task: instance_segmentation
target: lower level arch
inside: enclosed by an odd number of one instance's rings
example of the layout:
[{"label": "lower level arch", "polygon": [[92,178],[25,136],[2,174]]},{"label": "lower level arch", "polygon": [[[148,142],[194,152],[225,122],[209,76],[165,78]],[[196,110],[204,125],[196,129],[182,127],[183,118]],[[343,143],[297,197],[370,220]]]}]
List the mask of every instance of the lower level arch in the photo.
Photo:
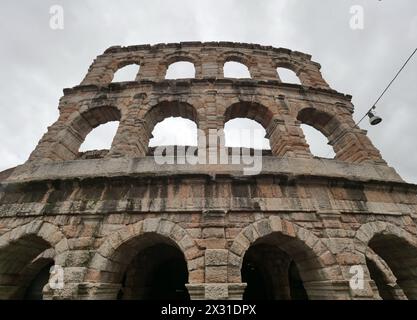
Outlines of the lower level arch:
[{"label": "lower level arch", "polygon": [[[340,284],[345,285],[340,268],[333,255],[319,238],[309,231],[291,222],[272,215],[269,219],[262,219],[246,227],[237,237],[230,248],[228,271],[229,281],[239,282],[245,278],[245,271],[248,267],[247,262],[254,264],[254,268],[258,268],[263,277],[268,277],[263,281],[269,285],[267,299],[287,299],[301,297],[312,299],[333,299],[348,298],[348,287],[345,291],[336,289]],[[250,288],[251,283],[247,284],[246,295]],[[291,286],[293,286],[293,293],[291,294]],[[276,279],[281,279],[279,284]],[[246,280],[250,277],[246,276]]]},{"label": "lower level arch", "polygon": [[[85,281],[91,283],[96,283],[112,287],[112,292],[105,297],[112,299],[139,299],[143,300],[152,299],[190,299],[185,286],[189,281],[189,273],[193,271],[196,264],[192,261],[196,249],[193,241],[186,231],[178,225],[168,220],[163,220],[156,218],[150,218],[128,226],[116,232],[107,238],[95,254],[89,266]],[[95,298],[103,298],[99,296]]]}]

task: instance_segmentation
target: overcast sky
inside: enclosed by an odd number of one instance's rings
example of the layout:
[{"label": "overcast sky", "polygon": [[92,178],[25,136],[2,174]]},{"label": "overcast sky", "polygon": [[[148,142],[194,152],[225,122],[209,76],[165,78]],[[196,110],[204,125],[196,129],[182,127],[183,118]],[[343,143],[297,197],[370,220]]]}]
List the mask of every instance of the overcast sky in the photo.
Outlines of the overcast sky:
[{"label": "overcast sky", "polygon": [[[0,86],[0,171],[24,162],[46,130],[58,117],[57,105],[63,89],[80,83],[93,59],[109,46],[184,41],[237,41],[284,47],[312,54],[314,60],[322,64],[322,73],[332,88],[344,93],[351,94],[356,108],[354,116],[356,121],[361,118],[417,45],[417,0],[355,0],[286,0],[265,0],[157,1],[87,1],[83,0],[59,1],[37,1],[1,0],[0,5],[0,37],[1,41],[0,60],[1,69]],[[407,181],[417,183],[417,144],[417,55],[410,63],[380,103],[377,110],[384,120],[379,126],[371,127],[366,120],[361,125],[362,129],[370,130],[368,134],[387,162],[397,170]],[[50,28],[50,7],[56,3],[64,8],[64,30],[54,30]],[[364,10],[364,28],[357,30],[350,29],[351,5],[361,5]]]}]

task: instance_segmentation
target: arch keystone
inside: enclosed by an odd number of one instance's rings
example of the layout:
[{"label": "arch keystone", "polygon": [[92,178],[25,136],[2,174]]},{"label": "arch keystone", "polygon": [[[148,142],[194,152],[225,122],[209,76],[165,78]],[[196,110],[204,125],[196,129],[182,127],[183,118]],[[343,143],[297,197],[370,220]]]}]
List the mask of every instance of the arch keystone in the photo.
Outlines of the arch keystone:
[{"label": "arch keystone", "polygon": [[158,229],[161,219],[159,218],[147,218],[149,219],[145,219],[143,223],[143,233],[152,232],[156,232]]},{"label": "arch keystone", "polygon": [[281,232],[283,231],[282,222],[281,218],[280,218],[276,216],[270,216],[269,218],[270,224],[272,231],[277,232]]}]

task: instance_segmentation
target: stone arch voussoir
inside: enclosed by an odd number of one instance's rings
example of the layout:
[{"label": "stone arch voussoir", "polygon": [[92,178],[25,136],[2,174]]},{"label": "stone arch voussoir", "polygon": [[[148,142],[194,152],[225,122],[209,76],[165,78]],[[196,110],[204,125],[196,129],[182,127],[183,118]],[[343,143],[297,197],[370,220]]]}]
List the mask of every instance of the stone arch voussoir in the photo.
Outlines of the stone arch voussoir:
[{"label": "stone arch voussoir", "polygon": [[[198,249],[194,241],[187,231],[177,224],[169,220],[158,218],[149,218],[127,226],[122,229],[117,231],[109,236],[97,250],[89,265],[90,272],[86,275],[87,279],[85,280],[89,281],[89,274],[98,274],[101,272],[114,272],[115,270],[108,266],[111,264],[113,257],[119,248],[133,239],[148,234],[156,234],[172,241],[182,252],[186,261],[188,270],[190,273],[193,269],[193,260],[188,259],[195,257],[195,251]],[[101,281],[101,279],[95,279]]]},{"label": "stone arch voussoir", "polygon": [[[239,276],[243,261],[244,255],[251,245],[258,240],[273,233],[277,233],[301,241],[316,257],[322,268],[323,277],[334,280],[334,276],[342,278],[342,273],[334,256],[322,241],[310,231],[291,222],[272,215],[267,219],[261,219],[249,225],[240,232],[232,244],[229,250],[229,257],[228,261],[229,273],[229,280],[233,278],[234,282]],[[326,275],[327,271],[332,272],[332,275]]]},{"label": "stone arch voussoir", "polygon": [[[357,230],[355,234],[354,241],[356,251],[360,252],[365,254],[368,249],[368,244],[371,239],[376,235],[380,234],[385,235],[392,235],[404,240],[413,246],[417,248],[417,242],[416,237],[407,231],[393,224],[387,222],[379,221],[369,222],[363,225]],[[365,257],[365,255],[362,256]]]},{"label": "stone arch voussoir", "polygon": [[28,223],[17,227],[7,232],[0,237],[0,250],[8,246],[14,241],[18,240],[26,236],[34,235],[42,239],[50,245],[57,253],[61,253],[69,248],[62,244],[66,243],[66,238],[63,234],[58,227],[51,223],[38,220],[33,221]]}]

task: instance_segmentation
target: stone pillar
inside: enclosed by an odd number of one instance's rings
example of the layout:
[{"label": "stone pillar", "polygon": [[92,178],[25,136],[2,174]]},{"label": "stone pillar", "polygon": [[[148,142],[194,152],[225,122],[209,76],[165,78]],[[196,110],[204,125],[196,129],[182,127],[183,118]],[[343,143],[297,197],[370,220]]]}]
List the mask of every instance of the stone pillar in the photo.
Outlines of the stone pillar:
[{"label": "stone pillar", "polygon": [[328,89],[330,89],[330,87],[326,81],[324,79],[320,71],[321,66],[317,63],[313,62],[309,62],[309,63],[305,65],[303,69],[297,74],[300,79],[301,83],[305,86],[309,86],[317,88]]},{"label": "stone pillar", "polygon": [[[206,115],[203,120],[199,124],[199,129],[204,135],[206,145],[206,149],[207,163],[212,164],[219,164],[222,156],[228,157],[225,153],[225,149],[220,147],[225,144],[224,127],[224,118],[222,115],[218,115],[218,105],[222,102],[217,100],[217,90],[207,90],[205,94],[204,101],[201,102],[204,103]],[[199,146],[201,149],[202,143],[201,145],[199,141]]]},{"label": "stone pillar", "polygon": [[[55,123],[48,127],[47,131],[42,137],[38,143],[34,151],[30,155],[28,161],[53,161],[67,159],[72,159],[75,157],[75,153],[69,149],[64,146],[59,140],[66,132],[66,130],[69,130],[66,123],[68,114],[76,111],[75,107],[71,108],[67,108],[64,112],[61,112],[59,117]],[[64,98],[61,98],[60,104],[64,102]],[[70,135],[74,137],[74,134]]]},{"label": "stone pillar", "polygon": [[276,67],[275,69],[274,67],[274,63],[270,57],[266,56],[265,57],[257,56],[256,59],[256,68],[253,68],[253,76],[252,74],[253,79],[270,80],[276,81],[280,79],[279,78]]},{"label": "stone pillar", "polygon": [[[227,283],[227,275],[228,253],[228,249],[206,249],[205,254],[205,281],[208,283]],[[218,232],[213,230],[209,232],[211,233],[218,234]],[[224,229],[219,229],[220,232],[224,233]]]},{"label": "stone pillar", "polygon": [[201,51],[201,57],[202,61],[201,66],[201,73],[203,78],[223,78],[223,65],[221,65],[217,59],[217,52],[215,48],[203,48]]},{"label": "stone pillar", "polygon": [[57,253],[54,259],[55,263],[55,266],[63,269],[63,288],[51,288],[48,283],[44,288],[44,299],[78,299],[80,294],[80,284],[83,283],[91,260],[91,249],[95,240],[95,236],[100,226],[101,220],[101,216],[84,216],[78,226],[78,232],[72,237],[60,241],[54,248]]},{"label": "stone pillar", "polygon": [[269,138],[271,147],[272,154],[276,156],[287,156],[304,157],[308,158],[312,157],[308,145],[305,141],[304,136],[298,122],[291,123],[279,118],[274,117],[271,122],[267,129],[267,138]]},{"label": "stone pillar", "polygon": [[201,61],[197,61],[194,63],[195,73],[195,78],[198,79],[202,79],[203,77],[203,69]]},{"label": "stone pillar", "polygon": [[329,142],[334,148],[336,155],[336,159],[343,161],[350,162],[359,163],[367,161],[375,161],[385,165],[385,162],[382,158],[380,152],[375,148],[366,135],[366,131],[358,129],[353,129],[347,126],[341,126],[335,130],[329,138]]},{"label": "stone pillar", "polygon": [[149,147],[150,134],[147,127],[145,120],[139,119],[132,117],[128,116],[121,120],[115,137],[112,144],[108,157],[128,156],[133,157],[143,157],[147,155]]},{"label": "stone pillar", "polygon": [[161,62],[156,56],[147,56],[149,57],[145,57],[140,67],[139,78],[138,76],[137,80],[144,80],[159,81],[164,79],[166,74],[167,67],[163,64]]}]

